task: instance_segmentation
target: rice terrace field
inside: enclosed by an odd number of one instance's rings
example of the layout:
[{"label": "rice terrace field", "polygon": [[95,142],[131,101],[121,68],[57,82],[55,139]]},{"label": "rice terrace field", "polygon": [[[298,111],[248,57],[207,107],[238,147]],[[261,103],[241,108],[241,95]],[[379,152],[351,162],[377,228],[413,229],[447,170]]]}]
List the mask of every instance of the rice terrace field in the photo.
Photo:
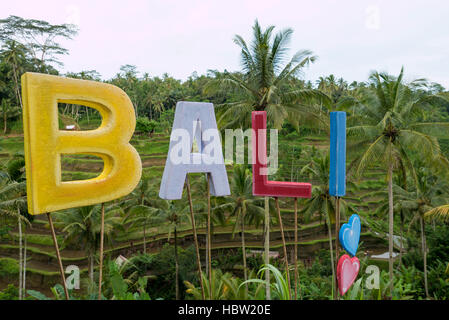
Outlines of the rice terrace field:
[{"label": "rice terrace field", "polygon": [[[193,73],[182,80],[166,73],[158,76],[132,64],[123,63],[112,77],[102,76],[93,64],[85,71],[68,72],[61,62],[85,31],[75,23],[54,24],[46,21],[11,15],[0,17],[0,289],[0,300],[309,300],[449,300],[449,91],[441,84],[431,80],[414,78],[405,65],[392,72],[365,70],[368,76],[360,81],[348,80],[330,73],[309,81],[309,69],[320,64],[319,54],[299,47],[293,41],[300,33],[284,25],[271,26],[253,19],[250,31],[236,28],[226,45],[233,47],[240,65],[236,71],[209,69],[203,74]],[[130,98],[137,125],[129,143],[138,151],[142,165],[142,177],[131,193],[111,201],[42,214],[31,214],[28,180],[25,134],[30,130],[23,121],[29,108],[37,108],[29,99],[25,74],[51,75],[63,79],[76,79],[81,86],[93,82],[117,86]],[[211,196],[209,173],[189,173],[180,200],[161,199],[159,192],[170,146],[170,139],[177,105],[180,101],[213,103],[224,154],[226,129],[250,129],[252,112],[267,112],[267,129],[277,129],[278,145],[277,171],[267,178],[274,181],[311,183],[311,195],[304,198],[253,195],[253,166],[248,160],[249,139],[244,140],[245,163],[237,163],[237,157],[224,161],[231,193],[227,196]],[[98,129],[103,121],[99,111],[81,103],[83,98],[76,101],[56,101],[59,130],[78,133]],[[62,182],[93,179],[109,169],[97,153],[81,153],[60,155],[60,172]],[[343,111],[345,122],[345,194],[339,197],[332,191],[332,134],[331,114]],[[352,255],[339,226],[360,234]],[[345,258],[358,269],[347,271],[354,275],[346,288]],[[362,228],[356,231],[352,219],[359,219]],[[267,149],[275,138],[268,136]],[[65,283],[61,278],[61,268],[65,275]]]}]

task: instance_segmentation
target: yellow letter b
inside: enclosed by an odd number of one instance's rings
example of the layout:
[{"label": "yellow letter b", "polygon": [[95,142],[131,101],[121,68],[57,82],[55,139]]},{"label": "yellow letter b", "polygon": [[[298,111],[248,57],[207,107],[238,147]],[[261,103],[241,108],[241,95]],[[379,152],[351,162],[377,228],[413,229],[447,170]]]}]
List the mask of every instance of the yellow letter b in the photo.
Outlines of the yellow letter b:
[{"label": "yellow letter b", "polygon": [[[125,92],[115,86],[99,82],[81,80],[34,73],[25,73],[22,77],[22,93],[24,105],[23,115],[28,204],[30,214],[39,214],[59,210],[105,202],[124,196],[131,192],[139,182],[142,169],[140,158],[137,152],[129,143],[135,127],[135,116],[132,104]],[[102,123],[98,129],[83,131],[69,131],[59,130],[58,119],[58,103],[65,103],[83,105],[98,110],[102,117]],[[61,154],[90,154],[103,158],[104,169],[98,177],[92,179],[63,182],[61,178]]]}]

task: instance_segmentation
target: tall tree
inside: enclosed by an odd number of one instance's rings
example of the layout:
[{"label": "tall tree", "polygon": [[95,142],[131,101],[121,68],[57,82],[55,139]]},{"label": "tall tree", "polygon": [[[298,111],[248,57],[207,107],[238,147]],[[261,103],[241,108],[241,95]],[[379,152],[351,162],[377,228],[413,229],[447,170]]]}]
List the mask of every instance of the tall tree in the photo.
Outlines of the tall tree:
[{"label": "tall tree", "polygon": [[23,225],[30,225],[27,212],[26,187],[26,183],[22,181],[18,182],[13,180],[8,173],[0,172],[0,214],[9,218],[16,219],[19,233],[19,299],[23,299],[25,292],[25,285],[26,265],[25,261],[26,257],[26,247],[24,251],[22,244],[23,234],[22,229]]},{"label": "tall tree", "polygon": [[[389,208],[389,261],[390,293],[393,294],[393,241],[394,231],[393,170],[408,170],[416,182],[416,174],[411,161],[412,153],[424,160],[430,162],[438,161],[443,165],[447,165],[448,161],[441,154],[437,137],[447,136],[449,132],[449,123],[441,122],[422,122],[423,111],[436,100],[442,99],[436,95],[418,93],[403,82],[403,67],[398,77],[394,77],[385,73],[373,72],[370,76],[370,87],[366,90],[362,101],[357,101],[357,109],[359,113],[356,118],[359,124],[351,126],[347,130],[348,137],[354,142],[348,146],[359,155],[353,163],[355,175],[359,177],[373,164],[382,164],[385,168],[387,173]],[[410,83],[415,86],[424,81],[420,79]],[[361,154],[356,150],[362,150]]]},{"label": "tall tree", "polygon": [[[94,267],[95,257],[100,245],[101,219],[101,205],[87,206],[70,209],[65,212],[57,212],[53,214],[55,217],[55,226],[59,227],[65,233],[64,238],[64,246],[71,245],[80,246],[86,253],[88,258],[89,272],[89,278],[93,283],[94,277]],[[121,227],[121,209],[114,206],[108,206],[105,208],[104,225],[104,237],[107,242],[111,243],[114,235]]]},{"label": "tall tree", "polygon": [[447,193],[446,191],[448,186],[443,179],[440,179],[429,170],[429,168],[424,167],[420,161],[416,161],[415,164],[418,185],[412,190],[408,191],[396,186],[394,192],[398,200],[400,209],[404,209],[413,214],[409,229],[415,222],[419,222],[420,226],[421,240],[421,248],[423,257],[424,283],[426,297],[429,297],[427,273],[427,243],[425,229],[425,224],[424,215],[434,207],[442,204],[446,201]]},{"label": "tall tree", "polygon": [[[215,208],[216,212],[220,210],[228,211],[230,215],[235,217],[235,221],[233,233],[240,228],[242,248],[242,252],[244,275],[244,281],[248,280],[247,271],[245,236],[245,224],[251,224],[257,227],[263,222],[264,214],[263,201],[255,198],[252,194],[252,176],[250,170],[242,165],[235,165],[234,168],[231,183],[231,195],[226,199],[230,201]],[[246,290],[248,287],[246,283]]]},{"label": "tall tree", "polygon": [[44,73],[49,73],[52,69],[52,65],[62,66],[62,64],[59,59],[60,55],[68,54],[68,50],[61,46],[58,39],[72,39],[78,32],[76,25],[68,24],[53,25],[43,20],[27,19],[12,15],[5,19],[0,19],[0,41],[14,41],[25,46],[33,61],[38,67],[38,71]]},{"label": "tall tree", "polygon": [[227,102],[223,104],[224,109],[220,115],[219,123],[223,123],[222,127],[250,127],[251,111],[267,111],[269,123],[280,129],[286,119],[297,128],[299,119],[302,114],[310,114],[307,102],[312,98],[323,98],[321,92],[317,90],[293,87],[291,84],[307,65],[314,62],[317,58],[308,50],[297,51],[290,60],[286,61],[288,46],[293,30],[289,28],[279,32],[273,37],[274,25],[263,30],[256,19],[253,29],[253,39],[250,47],[240,35],[234,36],[234,41],[241,49],[241,61],[242,69],[241,73],[231,73],[226,71],[222,74],[215,71],[215,78],[209,82],[206,88],[206,93],[227,88],[235,91],[237,97],[235,102]]},{"label": "tall tree", "polygon": [[7,40],[4,44],[0,50],[0,58],[6,63],[10,66],[12,75],[11,77],[14,83],[14,91],[17,102],[23,109],[23,105],[21,97],[20,76],[24,72],[23,67],[25,63],[26,57],[27,52],[25,47],[17,41],[11,40]]},{"label": "tall tree", "polygon": [[188,220],[189,214],[188,208],[185,201],[181,200],[175,201],[158,199],[152,201],[150,205],[156,210],[155,214],[158,220],[161,221],[168,222],[170,228],[169,237],[173,229],[174,239],[175,270],[175,292],[176,300],[180,300],[179,277],[179,268],[178,245],[178,228],[181,222]]}]

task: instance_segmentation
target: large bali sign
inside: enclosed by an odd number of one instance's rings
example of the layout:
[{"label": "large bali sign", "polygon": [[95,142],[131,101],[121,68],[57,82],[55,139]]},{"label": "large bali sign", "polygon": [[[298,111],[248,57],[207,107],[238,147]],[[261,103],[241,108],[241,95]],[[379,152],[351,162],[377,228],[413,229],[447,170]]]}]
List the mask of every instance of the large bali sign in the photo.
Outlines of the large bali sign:
[{"label": "large bali sign", "polygon": [[[23,117],[28,200],[28,211],[32,214],[47,213],[60,266],[61,275],[64,280],[64,274],[53,227],[49,212],[107,202],[129,194],[137,185],[141,177],[142,167],[139,155],[129,142],[135,129],[135,114],[131,101],[124,91],[110,84],[34,73],[25,73],[22,77]],[[225,196],[231,194],[222,152],[222,146],[212,103],[177,102],[168,155],[161,183],[159,196],[164,199],[180,199],[188,173],[207,173],[210,195]],[[252,140],[253,194],[257,196],[275,197],[279,221],[282,229],[282,221],[277,197],[295,197],[295,215],[297,198],[311,198],[311,183],[268,181],[268,158],[266,152],[266,136],[267,116],[265,111],[254,111],[252,115]],[[339,198],[345,195],[346,115],[342,112],[331,113],[331,164],[329,194],[336,197],[336,204],[339,208]],[[97,109],[103,119],[98,129],[84,131],[68,131],[59,129],[58,112],[58,102],[83,105]],[[92,179],[73,181],[62,181],[61,170],[61,156],[65,154],[89,154],[103,158],[104,168],[100,175]],[[349,264],[343,264],[350,257],[343,256],[337,267],[339,285],[342,296],[357,276],[358,268],[353,268],[358,259],[354,256]],[[343,233],[341,241],[344,247],[350,254],[355,255],[359,239]],[[286,243],[282,232],[285,262],[288,270]],[[339,209],[337,211],[337,232],[339,224]],[[101,272],[99,287],[101,295]],[[192,150],[196,140],[196,151]]]}]

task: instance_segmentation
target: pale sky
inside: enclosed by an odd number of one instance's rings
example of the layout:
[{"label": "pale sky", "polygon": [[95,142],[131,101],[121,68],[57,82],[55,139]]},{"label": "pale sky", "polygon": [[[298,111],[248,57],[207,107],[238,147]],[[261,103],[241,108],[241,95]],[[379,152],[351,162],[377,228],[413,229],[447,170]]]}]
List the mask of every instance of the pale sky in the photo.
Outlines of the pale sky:
[{"label": "pale sky", "polygon": [[305,71],[305,79],[315,80],[320,76],[333,74],[348,81],[365,81],[371,70],[386,71],[397,75],[404,64],[407,80],[424,77],[449,88],[449,2],[444,0],[396,0],[392,1],[350,0],[287,1],[243,0],[191,0],[65,1],[38,0],[34,1],[1,1],[0,3],[0,18],[12,15],[43,20],[54,24],[74,23],[79,26],[79,33],[73,41],[62,42],[71,53],[60,60],[65,64],[61,72],[76,72],[95,69],[106,79],[112,78],[123,64],[136,65],[141,73],[147,72],[152,76],[161,75],[166,72],[173,77],[184,80],[194,71],[203,74],[209,69],[236,71],[240,68],[239,49],[232,41],[234,34],[240,34],[249,42],[251,38],[252,26],[256,17],[262,26],[275,25],[275,31],[290,27],[294,30],[291,43],[291,55],[298,50],[311,49],[320,59]]}]

